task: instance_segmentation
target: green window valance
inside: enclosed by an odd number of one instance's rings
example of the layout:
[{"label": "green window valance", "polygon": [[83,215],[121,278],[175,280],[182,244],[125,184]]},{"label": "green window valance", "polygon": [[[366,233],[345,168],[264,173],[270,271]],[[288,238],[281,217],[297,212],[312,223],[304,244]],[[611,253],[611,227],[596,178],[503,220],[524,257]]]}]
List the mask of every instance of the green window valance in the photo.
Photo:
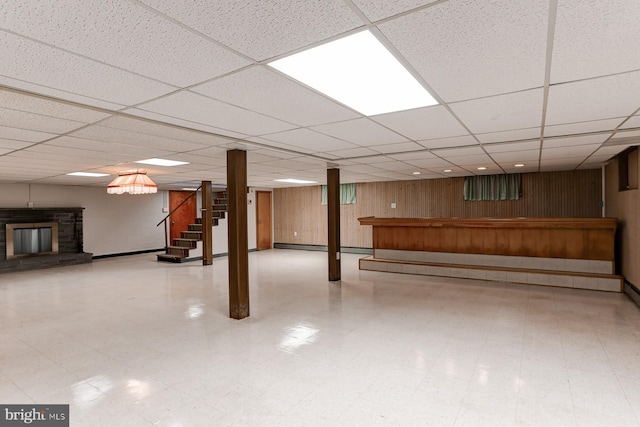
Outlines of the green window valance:
[{"label": "green window valance", "polygon": [[[356,186],[355,182],[350,184],[340,184],[340,204],[356,204]],[[327,190],[327,186],[322,184],[321,189],[321,205],[328,205]]]},{"label": "green window valance", "polygon": [[521,174],[503,174],[499,175],[486,175],[465,177],[464,184],[464,201],[484,201],[489,200],[493,201],[504,200],[517,200],[520,198],[521,180]]}]

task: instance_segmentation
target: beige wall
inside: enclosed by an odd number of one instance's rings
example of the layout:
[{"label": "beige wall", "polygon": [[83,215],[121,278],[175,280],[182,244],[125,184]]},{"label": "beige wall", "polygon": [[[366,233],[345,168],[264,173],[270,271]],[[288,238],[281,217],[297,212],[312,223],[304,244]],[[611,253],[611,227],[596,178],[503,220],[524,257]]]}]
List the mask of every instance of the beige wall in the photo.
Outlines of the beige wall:
[{"label": "beige wall", "polygon": [[[522,197],[517,201],[465,202],[463,198],[464,178],[365,183],[357,184],[357,204],[341,206],[341,236],[342,246],[361,247],[372,247],[370,227],[359,225],[357,218],[366,216],[389,217],[574,217],[601,217],[602,178],[600,169],[576,171],[522,174]],[[274,204],[275,242],[283,243],[327,245],[327,207],[321,205],[320,186],[307,187],[296,187],[274,190]],[[396,203],[396,209],[391,209],[391,203]]]},{"label": "beige wall", "polygon": [[[623,275],[625,279],[637,286],[640,286],[640,220],[638,216],[640,205],[640,189],[633,189],[619,192],[618,185],[618,161],[616,160],[607,166],[605,170],[606,204],[606,216],[618,218],[617,247],[618,273]],[[633,173],[638,174],[638,170],[636,167]],[[635,176],[636,181],[639,176]]]}]

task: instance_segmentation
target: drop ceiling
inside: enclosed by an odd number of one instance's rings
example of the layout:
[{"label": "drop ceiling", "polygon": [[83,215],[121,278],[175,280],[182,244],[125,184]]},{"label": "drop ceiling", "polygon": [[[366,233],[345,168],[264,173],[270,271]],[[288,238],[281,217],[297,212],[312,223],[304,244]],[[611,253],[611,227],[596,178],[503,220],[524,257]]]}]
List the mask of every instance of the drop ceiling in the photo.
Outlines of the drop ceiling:
[{"label": "drop ceiling", "polygon": [[[120,171],[140,166],[134,161],[154,157],[191,162],[177,167],[148,166],[149,175],[163,188],[178,188],[205,180],[223,184],[226,180],[225,158],[227,149],[248,150],[249,185],[270,187],[289,186],[274,179],[293,178],[325,182],[327,163],[339,164],[342,182],[405,180],[468,175],[598,168],[629,145],[640,145],[640,57],[636,48],[640,35],[640,3],[636,0],[610,2],[475,0],[313,0],[231,1],[111,0],[97,3],[80,0],[7,0],[0,3],[0,159],[0,183],[28,183],[105,186]],[[267,65],[274,60],[366,29],[372,32],[438,101],[440,105],[367,117],[285,76]],[[104,178],[70,177],[69,172],[100,172],[112,175]]]}]

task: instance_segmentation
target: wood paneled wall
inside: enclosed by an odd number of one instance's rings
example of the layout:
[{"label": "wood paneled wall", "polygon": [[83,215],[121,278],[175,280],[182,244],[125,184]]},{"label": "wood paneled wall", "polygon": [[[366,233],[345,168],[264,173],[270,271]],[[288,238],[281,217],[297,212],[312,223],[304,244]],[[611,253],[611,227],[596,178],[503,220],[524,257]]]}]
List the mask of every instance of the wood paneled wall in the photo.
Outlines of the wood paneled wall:
[{"label": "wood paneled wall", "polygon": [[[638,214],[640,207],[640,189],[634,189],[619,191],[618,178],[619,159],[615,161],[606,166],[606,215],[618,218],[617,248],[617,273],[623,275],[629,282],[640,287],[640,221]],[[634,173],[638,174],[637,168]]]},{"label": "wood paneled wall", "polygon": [[[452,178],[421,180],[363,183],[357,183],[357,204],[341,206],[341,234],[342,246],[359,247],[372,247],[370,226],[359,226],[357,218],[367,216],[409,218],[442,217],[478,218],[482,217],[503,218],[515,217],[580,218],[601,216],[601,169],[562,172],[532,173],[522,175],[522,197],[516,201],[496,201],[464,202],[463,197],[464,178]],[[274,189],[274,212],[275,242],[282,243],[327,245],[327,207],[321,204],[321,186]],[[396,203],[396,209],[391,209],[391,203]]]}]

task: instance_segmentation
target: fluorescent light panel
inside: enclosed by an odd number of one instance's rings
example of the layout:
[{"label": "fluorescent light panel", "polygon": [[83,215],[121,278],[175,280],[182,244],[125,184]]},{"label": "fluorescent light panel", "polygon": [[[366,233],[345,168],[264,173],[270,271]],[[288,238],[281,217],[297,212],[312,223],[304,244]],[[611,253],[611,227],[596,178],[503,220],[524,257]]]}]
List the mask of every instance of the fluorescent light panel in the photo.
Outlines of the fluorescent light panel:
[{"label": "fluorescent light panel", "polygon": [[296,179],[277,179],[273,181],[281,182],[299,184],[311,184],[318,183],[315,181],[311,181]]},{"label": "fluorescent light panel", "polygon": [[159,166],[166,166],[168,167],[189,164],[189,162],[178,161],[170,160],[156,158],[152,158],[150,159],[149,159],[137,161],[135,163],[147,164]]},{"label": "fluorescent light panel", "polygon": [[381,44],[371,32],[365,31],[271,62],[269,65],[303,83],[367,116],[387,113],[434,105],[438,103],[392,54]]},{"label": "fluorescent light panel", "polygon": [[109,176],[109,174],[100,173],[82,172],[71,172],[73,173],[68,173],[65,175],[71,176],[90,177],[102,177]]}]

